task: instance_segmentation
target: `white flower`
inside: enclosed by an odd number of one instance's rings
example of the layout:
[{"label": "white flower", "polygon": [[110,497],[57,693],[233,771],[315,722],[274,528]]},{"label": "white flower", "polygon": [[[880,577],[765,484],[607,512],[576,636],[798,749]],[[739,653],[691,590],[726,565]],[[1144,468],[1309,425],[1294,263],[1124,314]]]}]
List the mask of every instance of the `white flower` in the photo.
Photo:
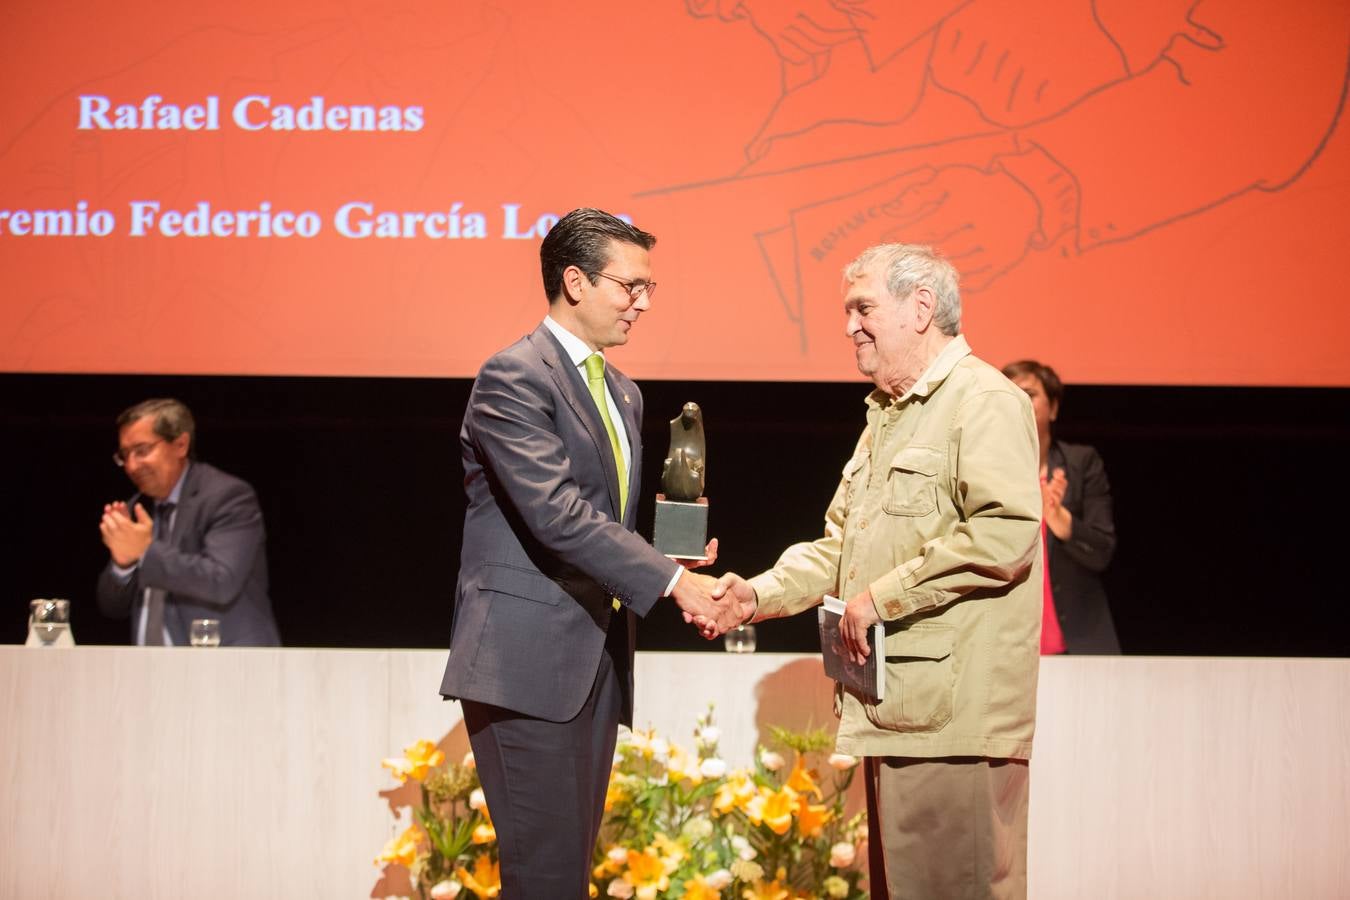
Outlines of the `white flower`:
[{"label": "white flower", "polygon": [[634,896],[634,886],[621,878],[615,878],[608,884],[606,892],[608,896],[625,900]]},{"label": "white flower", "polygon": [[430,893],[431,900],[453,900],[460,892],[463,886],[457,881],[452,879],[448,879],[440,882],[431,888]]},{"label": "white flower", "polygon": [[616,845],[609,850],[606,855],[609,861],[617,865],[626,863],[627,859],[627,850],[623,847]]},{"label": "white flower", "polygon": [[786,762],[783,756],[773,751],[761,747],[759,758],[761,764],[767,771],[777,771],[785,766]]},{"label": "white flower", "polygon": [[835,753],[828,758],[828,764],[835,769],[841,771],[845,771],[852,768],[857,765],[859,761],[856,757],[847,754]]},{"label": "white flower", "polygon": [[484,793],[481,788],[476,788],[471,792],[468,802],[470,808],[481,812],[485,810],[487,806]]},{"label": "white flower", "polygon": [[693,842],[702,842],[711,836],[714,830],[713,823],[705,816],[697,816],[692,818],[683,826],[682,833]]},{"label": "white flower", "polygon": [[700,763],[699,770],[702,775],[706,778],[720,778],[726,774],[727,770],[727,764],[722,760],[714,757],[705,759]]},{"label": "white flower", "polygon": [[473,752],[469,750],[463,758],[461,765],[467,768],[474,769],[476,768],[476,764]]},{"label": "white flower", "polygon": [[654,757],[664,761],[669,754],[670,748],[668,743],[664,738],[656,737],[651,740],[650,744],[650,748]]},{"label": "white flower", "polygon": [[831,847],[830,865],[837,868],[842,868],[851,865],[854,861],[856,853],[855,847],[852,843],[844,842],[840,842]]},{"label": "white flower", "polygon": [[697,738],[699,742],[705,745],[715,745],[720,739],[720,730],[717,726],[708,725],[701,728],[697,733]]},{"label": "white flower", "polygon": [[726,869],[719,869],[707,876],[704,881],[705,885],[716,891],[720,891],[730,887],[734,879],[734,877],[730,871]]},{"label": "white flower", "polygon": [[737,835],[732,838],[732,848],[738,855],[741,860],[749,861],[755,858],[757,853],[744,836]]}]

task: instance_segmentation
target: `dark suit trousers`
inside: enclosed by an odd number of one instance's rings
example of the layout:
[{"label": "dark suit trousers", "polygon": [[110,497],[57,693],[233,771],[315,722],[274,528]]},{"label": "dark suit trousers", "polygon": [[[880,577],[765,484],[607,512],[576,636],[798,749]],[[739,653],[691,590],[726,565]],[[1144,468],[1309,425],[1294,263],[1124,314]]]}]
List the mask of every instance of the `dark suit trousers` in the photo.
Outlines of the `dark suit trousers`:
[{"label": "dark suit trousers", "polygon": [[603,816],[603,805],[611,770],[622,703],[621,679],[627,678],[626,622],[624,614],[613,615],[595,682],[581,711],[570,721],[557,723],[530,717],[504,708],[463,699],[465,721],[489,812],[497,834],[501,862],[502,900],[564,900],[587,897],[592,856]]}]

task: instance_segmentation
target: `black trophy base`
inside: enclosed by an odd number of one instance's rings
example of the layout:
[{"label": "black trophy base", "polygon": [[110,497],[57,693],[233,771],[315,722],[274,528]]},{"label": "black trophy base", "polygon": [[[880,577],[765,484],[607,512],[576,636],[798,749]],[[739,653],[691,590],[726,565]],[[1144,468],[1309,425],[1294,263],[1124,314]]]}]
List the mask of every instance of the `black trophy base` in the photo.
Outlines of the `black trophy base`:
[{"label": "black trophy base", "polygon": [[698,560],[706,559],[708,504],[705,497],[692,502],[667,501],[662,494],[657,494],[653,544],[658,551],[671,558]]}]

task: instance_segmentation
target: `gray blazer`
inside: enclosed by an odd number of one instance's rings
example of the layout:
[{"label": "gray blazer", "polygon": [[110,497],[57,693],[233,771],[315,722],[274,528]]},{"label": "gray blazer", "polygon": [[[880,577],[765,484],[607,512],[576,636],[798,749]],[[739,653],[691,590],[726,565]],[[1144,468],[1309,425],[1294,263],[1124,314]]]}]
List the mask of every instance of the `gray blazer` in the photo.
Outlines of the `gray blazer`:
[{"label": "gray blazer", "polygon": [[[467,507],[449,657],[440,691],[447,698],[476,700],[549,721],[567,722],[580,711],[595,680],[612,614],[625,617],[627,653],[622,722],[632,722],[632,659],[636,628],[634,614],[645,615],[659,599],[679,566],[633,532],[640,485],[642,396],[633,382],[613,367],[606,367],[607,385],[621,411],[632,448],[627,512],[620,522],[617,467],[604,425],[581,375],[544,325],[485,362],[471,391],[461,435]],[[623,607],[613,612],[614,597]]]},{"label": "gray blazer", "polygon": [[[195,618],[220,619],[222,646],[279,646],[280,640],[269,597],[264,522],[254,490],[245,482],[208,464],[194,460],[188,468],[169,540],[156,539],[128,581],[121,581],[113,574],[111,561],[99,577],[97,592],[98,607],[109,617],[132,617],[131,636],[135,642],[145,587],[167,590],[163,620],[175,645],[187,645],[190,622]],[[151,502],[138,494],[128,504]]]}]

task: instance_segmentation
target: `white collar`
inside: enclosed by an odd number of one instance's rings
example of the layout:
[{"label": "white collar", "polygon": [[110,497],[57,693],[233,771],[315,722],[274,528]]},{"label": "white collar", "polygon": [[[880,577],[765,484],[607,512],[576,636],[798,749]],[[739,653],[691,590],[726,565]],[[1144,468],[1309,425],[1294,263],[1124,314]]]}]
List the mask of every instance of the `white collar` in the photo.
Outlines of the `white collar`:
[{"label": "white collar", "polygon": [[559,340],[573,365],[579,368],[584,365],[584,361],[595,352],[578,337],[561,325],[549,315],[543,321],[544,326]]}]

